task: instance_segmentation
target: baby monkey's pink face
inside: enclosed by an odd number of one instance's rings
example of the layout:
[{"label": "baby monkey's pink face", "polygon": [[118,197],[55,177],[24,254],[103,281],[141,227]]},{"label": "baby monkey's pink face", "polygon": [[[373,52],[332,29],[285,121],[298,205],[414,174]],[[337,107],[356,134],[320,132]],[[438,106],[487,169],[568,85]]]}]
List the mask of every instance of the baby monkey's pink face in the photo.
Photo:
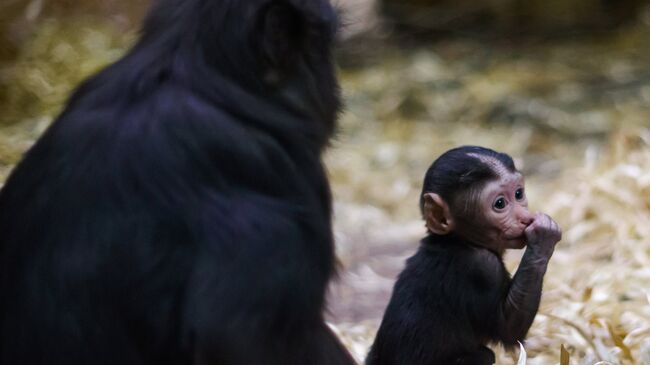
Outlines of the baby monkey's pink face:
[{"label": "baby monkey's pink face", "polygon": [[528,203],[525,190],[525,183],[523,175],[517,171],[512,171],[504,166],[498,161],[478,155],[482,162],[491,166],[497,177],[482,184],[476,193],[469,191],[461,195],[451,206],[439,195],[435,193],[425,193],[423,211],[426,222],[430,232],[439,235],[454,233],[475,245],[484,247],[501,255],[506,249],[520,249],[526,246],[526,230],[534,221],[536,216],[528,211]]},{"label": "baby monkey's pink face", "polygon": [[502,172],[498,179],[488,182],[481,191],[478,203],[480,212],[479,216],[483,218],[484,222],[476,222],[479,226],[477,231],[482,233],[482,237],[467,237],[491,249],[502,251],[506,249],[519,249],[526,246],[524,230],[534,221],[534,215],[528,211],[528,203],[525,190],[524,177],[520,172]]}]

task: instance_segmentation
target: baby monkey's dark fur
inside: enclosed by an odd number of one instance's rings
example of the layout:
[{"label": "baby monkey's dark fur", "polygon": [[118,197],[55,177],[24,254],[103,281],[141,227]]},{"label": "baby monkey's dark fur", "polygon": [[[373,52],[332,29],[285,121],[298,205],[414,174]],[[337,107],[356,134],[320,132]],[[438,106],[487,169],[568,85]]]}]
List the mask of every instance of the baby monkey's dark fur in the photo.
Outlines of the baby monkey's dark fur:
[{"label": "baby monkey's dark fur", "polygon": [[[555,243],[559,240],[559,227],[547,216],[529,214],[522,187],[516,189],[516,198],[512,198],[512,212],[493,208],[490,202],[485,204],[484,188],[501,186],[499,182],[506,177],[515,183],[523,178],[516,170],[513,161],[508,155],[479,147],[461,147],[448,151],[436,160],[427,172],[422,193],[421,208],[429,229],[416,254],[407,261],[406,267],[399,276],[376,338],[366,361],[367,365],[489,365],[495,363],[495,355],[486,345],[490,343],[499,343],[510,347],[523,340],[537,312],[542,290],[542,280]],[[490,223],[504,214],[513,214],[518,234],[528,239],[526,251],[515,276],[511,278],[502,261],[503,250],[517,244],[516,240],[492,239],[488,231],[483,238],[484,228],[505,230],[511,228]]]}]

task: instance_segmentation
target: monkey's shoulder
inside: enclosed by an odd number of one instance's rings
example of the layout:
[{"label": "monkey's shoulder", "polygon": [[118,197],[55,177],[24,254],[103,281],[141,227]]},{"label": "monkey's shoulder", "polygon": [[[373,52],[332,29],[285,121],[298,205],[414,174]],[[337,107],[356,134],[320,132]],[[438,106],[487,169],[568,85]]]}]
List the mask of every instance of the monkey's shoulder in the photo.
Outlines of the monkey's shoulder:
[{"label": "monkey's shoulder", "polygon": [[469,261],[468,277],[472,285],[480,292],[500,291],[506,288],[511,279],[509,272],[506,269],[501,257],[489,250],[482,248],[474,248]]},{"label": "monkey's shoulder", "polygon": [[465,286],[470,285],[480,292],[495,290],[504,286],[510,280],[510,276],[502,261],[501,257],[489,250],[475,246],[469,245],[457,240],[434,238],[429,237],[424,239],[415,255],[408,259],[406,267],[400,278],[404,280],[422,280],[421,285],[429,287],[438,285],[442,283]]}]

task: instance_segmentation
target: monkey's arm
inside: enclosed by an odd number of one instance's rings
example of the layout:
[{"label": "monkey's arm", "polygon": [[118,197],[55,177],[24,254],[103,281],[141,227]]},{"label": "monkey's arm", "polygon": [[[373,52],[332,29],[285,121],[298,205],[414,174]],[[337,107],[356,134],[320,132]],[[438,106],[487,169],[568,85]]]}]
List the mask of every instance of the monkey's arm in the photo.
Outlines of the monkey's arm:
[{"label": "monkey's arm", "polygon": [[[319,252],[297,261],[295,257],[309,251],[312,240],[305,232],[309,220],[297,218],[291,205],[261,195],[242,194],[229,196],[221,195],[206,196],[204,203],[195,211],[196,223],[202,229],[196,231],[192,266],[193,270],[187,279],[181,329],[189,351],[194,353],[198,364],[218,363],[283,365],[281,353],[299,360],[304,353],[314,354],[313,364],[322,364],[329,359],[340,359],[330,363],[353,364],[343,347],[329,329],[323,325],[320,315],[323,303],[323,288],[327,279],[327,260],[318,260]],[[295,333],[301,339],[300,346],[286,340],[286,333]]]},{"label": "monkey's arm", "polygon": [[547,266],[549,257],[545,257],[540,255],[533,250],[527,248],[518,269],[515,274],[502,304],[500,307],[501,312],[499,316],[500,320],[498,327],[498,335],[504,345],[511,346],[524,339],[535,317],[538,310],[541,297],[543,279]]},{"label": "monkey's arm", "polygon": [[555,245],[561,238],[561,232],[558,225],[548,215],[537,214],[535,221],[525,230],[528,244],[519,267],[514,276],[501,306],[500,321],[498,328],[498,335],[505,345],[515,345],[517,341],[522,341],[526,335],[533,321],[538,310],[542,291],[543,279]]}]

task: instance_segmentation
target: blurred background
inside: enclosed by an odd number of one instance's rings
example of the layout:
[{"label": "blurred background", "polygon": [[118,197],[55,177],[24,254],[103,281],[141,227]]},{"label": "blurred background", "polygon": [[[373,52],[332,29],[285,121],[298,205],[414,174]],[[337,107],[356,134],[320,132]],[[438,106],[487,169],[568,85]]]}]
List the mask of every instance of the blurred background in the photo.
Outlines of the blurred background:
[{"label": "blurred background", "polygon": [[[326,157],[335,196],[335,225],[341,272],[330,292],[328,320],[361,362],[379,324],[395,278],[425,232],[417,206],[423,175],[432,161],[445,150],[463,144],[478,144],[511,154],[527,177],[527,190],[532,208],[552,215],[562,225],[565,235],[553,258],[546,277],[542,306],[527,340],[528,364],[558,364],[561,343],[569,350],[573,364],[650,364],[650,3],[641,0],[337,0],[344,21],[338,54],[345,106],[338,135]],[[70,91],[84,78],[121,56],[137,37],[138,24],[149,2],[126,0],[0,0],[0,182],[60,110]],[[514,364],[516,356],[496,348],[499,364]],[[521,251],[507,254],[508,268],[515,270]]]}]

